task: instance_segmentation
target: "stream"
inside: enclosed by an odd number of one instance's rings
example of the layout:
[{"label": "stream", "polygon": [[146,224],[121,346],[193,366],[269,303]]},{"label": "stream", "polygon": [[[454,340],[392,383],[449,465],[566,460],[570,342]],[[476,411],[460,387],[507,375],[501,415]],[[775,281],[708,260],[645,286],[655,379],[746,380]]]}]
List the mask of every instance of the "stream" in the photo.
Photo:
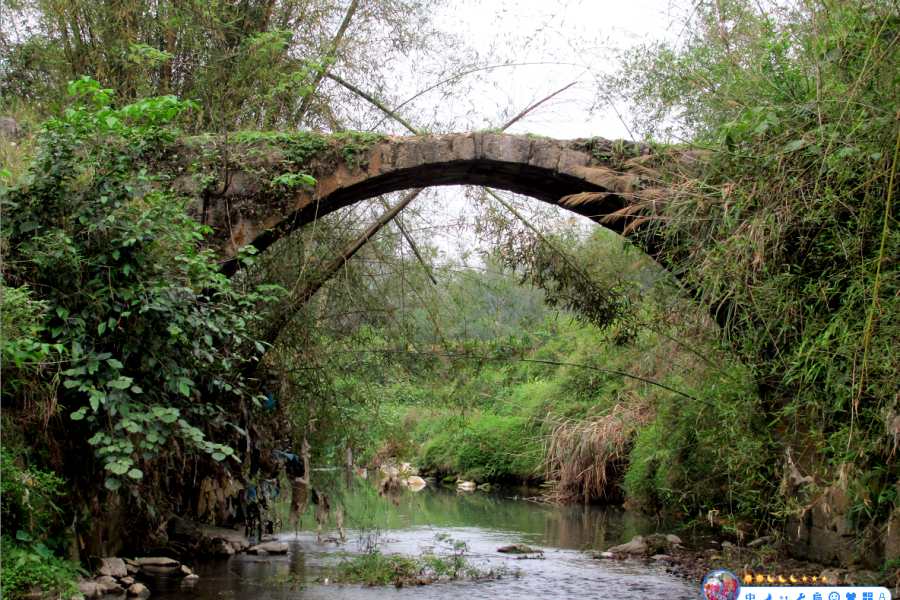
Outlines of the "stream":
[{"label": "stream", "polygon": [[[289,554],[262,556],[241,554],[226,560],[203,561],[191,565],[200,579],[191,584],[184,580],[162,577],[146,582],[153,593],[152,600],[293,599],[404,600],[573,598],[588,600],[596,598],[694,600],[700,596],[699,587],[666,574],[660,564],[645,560],[595,560],[582,549],[604,549],[642,534],[677,532],[677,525],[662,523],[612,507],[584,506],[553,506],[521,499],[538,494],[535,490],[504,488],[499,491],[464,492],[433,484],[416,493],[406,489],[392,500],[378,496],[372,484],[362,479],[334,473],[323,477],[314,487],[328,492],[332,505],[344,508],[346,540],[338,543],[327,539],[338,534],[334,516],[323,535],[326,541],[317,540],[313,507],[307,511],[296,531],[282,530],[276,537],[290,545]],[[340,550],[353,554],[377,544],[382,553],[420,554],[425,548],[436,547],[435,554],[448,544],[434,541],[437,533],[468,544],[467,556],[479,568],[505,568],[509,573],[498,580],[444,582],[422,586],[396,588],[313,582],[337,559]],[[521,560],[497,552],[498,547],[509,544],[524,544],[544,550],[544,559]],[[292,587],[275,582],[294,575],[306,584]],[[287,500],[275,508],[286,517]]]}]

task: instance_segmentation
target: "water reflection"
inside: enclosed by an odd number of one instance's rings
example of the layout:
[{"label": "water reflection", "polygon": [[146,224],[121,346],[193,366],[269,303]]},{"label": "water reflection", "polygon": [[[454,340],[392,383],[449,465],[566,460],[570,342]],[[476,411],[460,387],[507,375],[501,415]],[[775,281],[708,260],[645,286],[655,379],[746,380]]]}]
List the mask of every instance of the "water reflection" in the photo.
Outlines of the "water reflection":
[{"label": "water reflection", "polygon": [[[344,510],[347,541],[340,543],[316,540],[314,511],[308,511],[295,530],[281,532],[278,537],[291,545],[289,555],[258,557],[243,554],[225,561],[209,561],[194,566],[201,578],[194,586],[182,587],[182,581],[158,579],[149,583],[154,592],[153,599],[174,598],[210,600],[214,598],[345,599],[377,600],[404,596],[411,600],[450,599],[465,595],[467,599],[490,598],[602,598],[637,599],[664,598],[676,600],[698,597],[699,589],[664,574],[658,565],[641,561],[597,561],[579,550],[586,548],[603,549],[633,537],[666,530],[666,526],[614,508],[586,506],[555,507],[520,499],[536,493],[521,488],[487,492],[460,492],[452,488],[430,485],[419,492],[405,491],[391,499],[378,496],[373,480],[333,473],[317,473],[316,487],[329,493],[332,504]],[[355,553],[376,536],[384,552],[419,553],[425,547],[433,545],[435,533],[446,533],[469,544],[470,554],[480,565],[520,570],[521,576],[486,582],[456,582],[404,589],[307,584],[300,590],[265,584],[292,574],[308,582],[320,576],[323,567],[333,561],[338,548]],[[544,560],[519,560],[496,552],[497,546],[518,542],[545,549]],[[324,536],[336,534],[334,519]],[[281,522],[287,523],[286,506],[282,506]]]}]

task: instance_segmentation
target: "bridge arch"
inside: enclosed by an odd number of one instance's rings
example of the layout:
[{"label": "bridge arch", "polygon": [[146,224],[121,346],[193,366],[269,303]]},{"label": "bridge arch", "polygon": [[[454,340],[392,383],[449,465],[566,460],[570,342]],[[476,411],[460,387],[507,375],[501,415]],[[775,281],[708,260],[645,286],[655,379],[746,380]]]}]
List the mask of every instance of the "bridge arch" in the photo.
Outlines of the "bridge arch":
[{"label": "bridge arch", "polygon": [[[201,187],[195,174],[188,166],[205,148],[208,155],[211,141],[181,149],[174,189],[199,197],[191,216],[209,225],[214,231],[206,242],[216,251],[228,275],[237,270],[236,252],[248,244],[263,250],[289,232],[337,210],[386,193],[415,188],[473,184],[506,190],[564,207],[621,234],[630,220],[603,218],[635,202],[665,196],[656,185],[661,179],[655,168],[661,160],[649,144],[599,138],[563,140],[482,132],[456,134],[378,138],[359,150],[327,164],[312,157],[307,161],[306,170],[316,177],[316,184],[288,194],[275,193],[277,176],[291,171],[288,148],[277,142],[229,147],[228,158]],[[687,154],[667,155],[666,160],[692,161],[696,158]]]}]

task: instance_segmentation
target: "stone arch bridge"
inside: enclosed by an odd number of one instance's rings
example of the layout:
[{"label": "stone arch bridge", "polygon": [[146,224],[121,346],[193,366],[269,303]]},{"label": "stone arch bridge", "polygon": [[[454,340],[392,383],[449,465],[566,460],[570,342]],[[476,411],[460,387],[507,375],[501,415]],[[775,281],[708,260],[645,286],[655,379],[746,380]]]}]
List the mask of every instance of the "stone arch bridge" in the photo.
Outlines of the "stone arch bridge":
[{"label": "stone arch bridge", "polygon": [[[263,250],[283,236],[333,211],[383,194],[412,188],[473,184],[510,191],[561,206],[589,218],[618,233],[631,231],[637,217],[625,209],[638,203],[657,200],[665,196],[660,170],[673,161],[683,167],[696,163],[699,157],[689,152],[656,154],[649,144],[599,139],[560,140],[484,132],[402,137],[349,134],[328,137],[310,133],[258,136],[224,142],[222,138],[194,138],[169,151],[170,171],[176,191],[198,198],[191,215],[214,229],[207,242],[217,253],[228,275],[237,270],[236,252],[247,244]],[[298,173],[307,173],[316,178],[315,184],[287,185],[298,181]]]}]

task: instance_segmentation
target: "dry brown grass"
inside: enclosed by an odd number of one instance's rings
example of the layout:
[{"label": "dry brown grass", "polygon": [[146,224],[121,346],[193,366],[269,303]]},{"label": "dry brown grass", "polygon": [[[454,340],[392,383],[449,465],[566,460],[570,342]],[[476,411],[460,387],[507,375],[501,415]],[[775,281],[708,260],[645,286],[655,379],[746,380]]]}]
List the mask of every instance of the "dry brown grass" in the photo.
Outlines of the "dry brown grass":
[{"label": "dry brown grass", "polygon": [[630,447],[636,430],[649,422],[653,414],[648,402],[634,398],[630,403],[617,403],[608,414],[590,421],[560,420],[553,426],[552,432],[545,442],[545,467],[548,479],[559,481],[558,486],[545,497],[549,501],[563,504],[600,502],[615,503],[623,501],[620,485]]}]

